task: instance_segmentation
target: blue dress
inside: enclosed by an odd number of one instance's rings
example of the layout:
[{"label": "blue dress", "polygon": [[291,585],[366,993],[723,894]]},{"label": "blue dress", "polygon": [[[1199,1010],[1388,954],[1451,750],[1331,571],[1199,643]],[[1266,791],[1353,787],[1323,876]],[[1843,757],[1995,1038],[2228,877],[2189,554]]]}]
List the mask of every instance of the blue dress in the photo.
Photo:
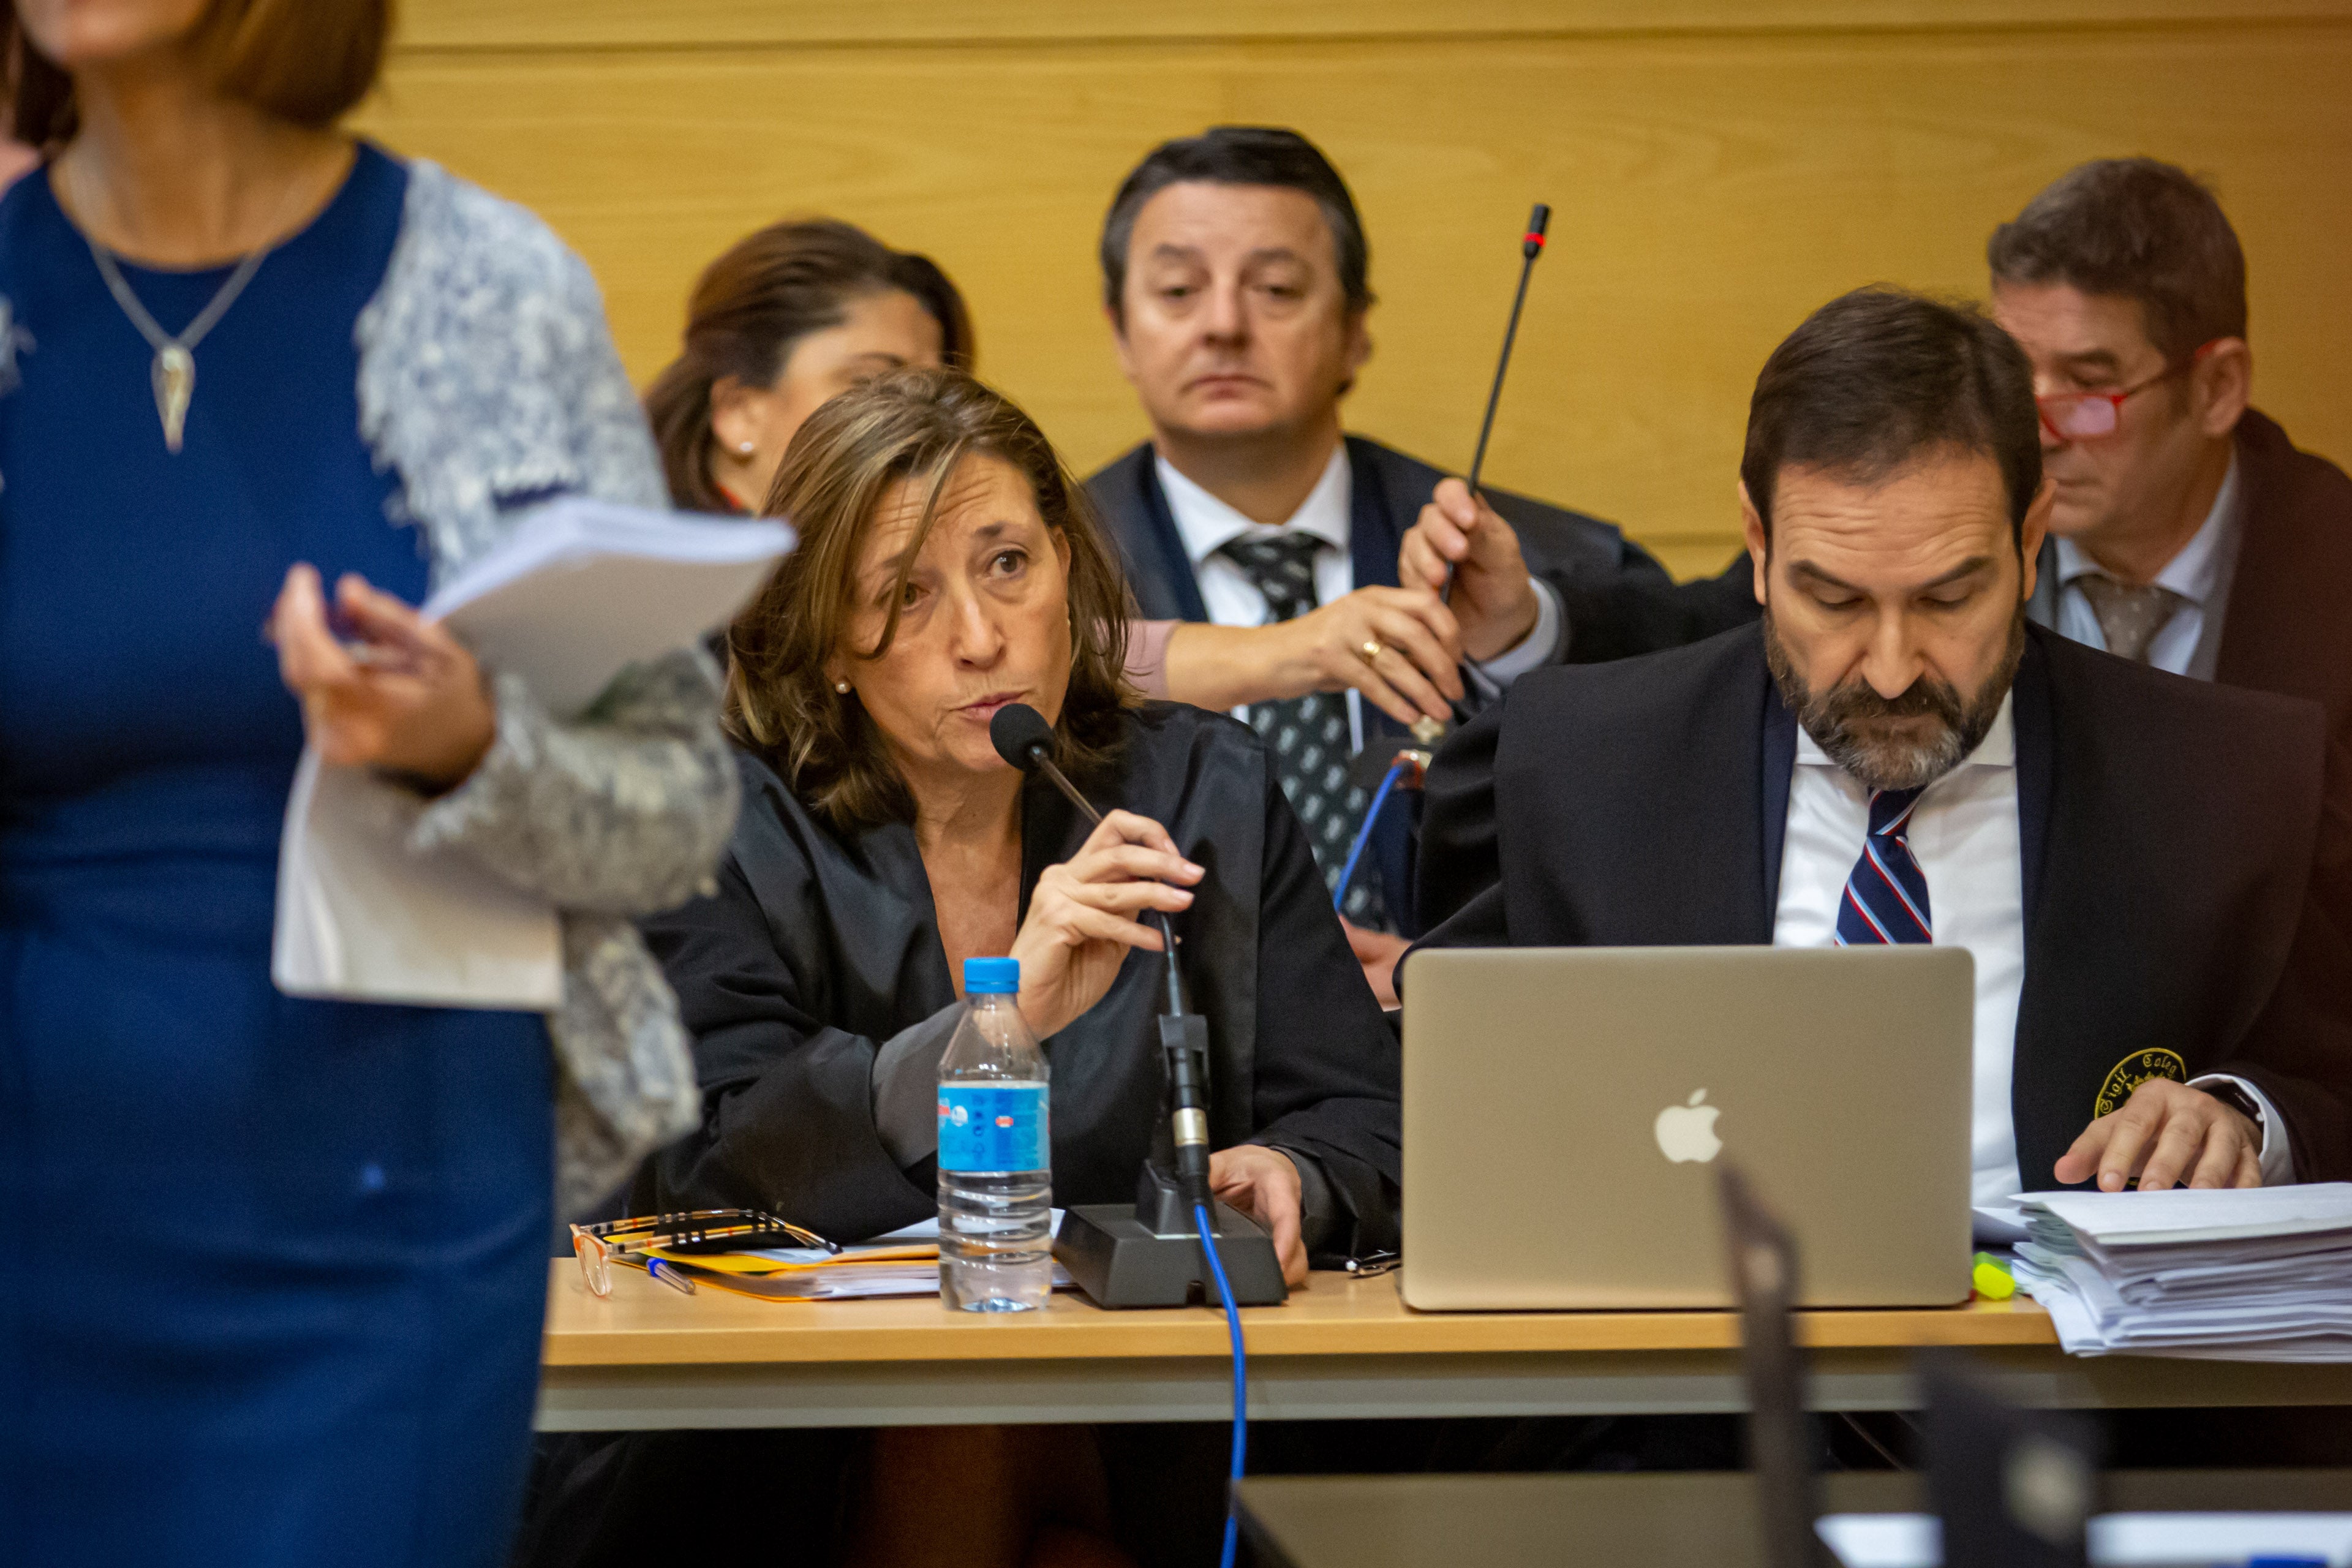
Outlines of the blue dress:
[{"label": "blue dress", "polygon": [[[386,513],[400,478],[376,470],[358,431],[354,321],[384,276],[402,218],[405,167],[363,146],[346,185],[312,225],[273,254],[194,354],[199,372],[182,453],[168,453],[150,385],[151,354],[37,170],[0,198],[0,1208],[10,1221],[0,1289],[0,1558],[34,1564],[491,1564],[503,1557],[528,1457],[551,1223],[552,1065],[539,1016],[304,1002],[277,994],[268,973],[278,843],[302,725],[259,632],[289,565],[303,560],[419,601],[428,578],[421,538]],[[191,321],[228,274],[125,268],[130,285],[167,331]]]}]

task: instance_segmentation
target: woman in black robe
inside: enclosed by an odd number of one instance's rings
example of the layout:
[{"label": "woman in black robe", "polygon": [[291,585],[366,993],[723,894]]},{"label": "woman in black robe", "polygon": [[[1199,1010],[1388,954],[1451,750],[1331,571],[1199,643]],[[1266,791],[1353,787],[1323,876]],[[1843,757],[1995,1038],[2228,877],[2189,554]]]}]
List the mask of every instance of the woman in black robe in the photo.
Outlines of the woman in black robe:
[{"label": "woman in black robe", "polygon": [[[1053,1196],[1058,1205],[1129,1202],[1163,1118],[1157,1023],[1165,963],[1145,911],[1171,914],[1191,1004],[1210,1021],[1212,1179],[1220,1198],[1267,1226],[1295,1286],[1309,1258],[1394,1246],[1400,1155],[1399,1047],[1355,961],[1260,736],[1223,715],[1138,699],[1124,675],[1127,593],[1078,486],[1025,414],[959,371],[897,372],[825,404],[796,434],[765,507],[800,529],[800,547],[731,630],[729,712],[746,785],[741,818],[711,893],[646,925],[695,1037],[705,1100],[703,1126],[649,1163],[631,1201],[635,1212],[753,1205],[848,1242],[934,1215],[937,1065],[959,1018],[961,959],[1010,953],[1023,961],[1021,1005],[1050,1058]],[[1127,1466],[1082,1429],[896,1429],[873,1435],[847,1492],[851,1561],[911,1560],[951,1532],[961,1563],[1120,1562],[1108,1535],[1148,1558],[1156,1543],[1113,1527]],[[1024,701],[1055,725],[1057,759],[1108,817],[1093,829],[1052,787],[1007,767],[987,736],[994,711]],[[713,1442],[630,1440],[640,1495],[714,1461]],[[926,1478],[987,1478],[945,1495]],[[604,1547],[628,1534],[607,1510]]]},{"label": "woman in black robe", "polygon": [[[1268,1224],[1296,1284],[1307,1255],[1392,1245],[1399,1163],[1398,1048],[1358,970],[1261,738],[1248,726],[1193,708],[1139,702],[1123,680],[1124,587],[1075,485],[1034,424],[999,395],[954,371],[906,371],[832,401],[807,422],[780,471],[768,508],[802,530],[801,547],[731,631],[730,720],[741,746],[746,805],[714,892],[646,926],[694,1035],[706,1100],[704,1125],[649,1164],[633,1207],[760,1206],[842,1241],[886,1232],[935,1213],[935,1073],[961,1011],[954,980],[964,956],[1009,953],[1024,961],[1022,1005],[1052,1064],[1053,1191],[1057,1205],[1125,1201],[1160,1124],[1160,937],[1135,917],[1150,907],[1172,913],[1192,1004],[1210,1020],[1213,1173],[1220,1197]],[[1007,701],[1026,701],[1055,723],[1060,759],[1109,818],[1094,830],[1050,785],[1005,765],[988,739],[988,720]]]}]

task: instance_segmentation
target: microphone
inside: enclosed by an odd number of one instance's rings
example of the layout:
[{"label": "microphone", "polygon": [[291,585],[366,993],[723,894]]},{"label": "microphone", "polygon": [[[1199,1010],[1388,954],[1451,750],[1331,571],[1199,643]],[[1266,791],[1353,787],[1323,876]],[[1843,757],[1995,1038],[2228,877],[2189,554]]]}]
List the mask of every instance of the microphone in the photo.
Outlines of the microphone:
[{"label": "microphone", "polygon": [[[1153,910],[1165,951],[1166,994],[1159,1027],[1169,1086],[1174,1180],[1146,1163],[1135,1205],[1078,1205],[1068,1210],[1055,1251],[1086,1292],[1103,1307],[1183,1305],[1193,1284],[1206,1282],[1190,1259],[1194,1241],[1207,1260],[1212,1250],[1241,1249],[1225,1259],[1246,1302],[1282,1300],[1286,1293],[1270,1240],[1246,1219],[1211,1199],[1207,1097],[1208,1020],[1186,1008],[1172,922],[1166,911]],[[990,721],[990,739],[1000,758],[1024,773],[1043,773],[1091,825],[1101,826],[1102,816],[1054,762],[1055,730],[1036,709],[1018,703],[1002,707]],[[1216,1238],[1194,1223],[1194,1212],[1216,1214],[1222,1223]]]},{"label": "microphone", "polygon": [[[1550,209],[1547,204],[1535,204],[1522,238],[1523,263],[1473,458],[1465,481],[1475,502],[1502,389],[1513,350],[1534,263],[1545,247]],[[1433,747],[1444,732],[1445,724],[1425,715],[1411,725],[1411,732],[1424,749]],[[1454,569],[1449,564],[1440,593],[1441,599],[1449,601]]]},{"label": "microphone", "polygon": [[[1042,772],[1090,824],[1099,827],[1104,817],[1051,759],[1055,734],[1038,710],[1025,704],[1013,703],[1000,708],[990,721],[990,739],[1001,759],[1024,773]],[[1161,931],[1166,955],[1167,996],[1164,1016],[1181,1016],[1186,1013],[1171,921],[1165,910],[1149,911]]]}]

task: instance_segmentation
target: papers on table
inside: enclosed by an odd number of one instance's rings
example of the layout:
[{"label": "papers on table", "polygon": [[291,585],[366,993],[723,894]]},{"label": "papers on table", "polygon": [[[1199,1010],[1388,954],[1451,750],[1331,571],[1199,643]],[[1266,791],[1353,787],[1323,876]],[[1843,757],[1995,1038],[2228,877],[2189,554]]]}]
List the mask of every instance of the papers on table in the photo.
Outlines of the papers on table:
[{"label": "papers on table", "polygon": [[2352,1362],[2352,1183],[2252,1189],[2106,1194],[2073,1192],[2030,1194],[2021,1200],[2028,1235],[2016,1249],[2016,1283],[2046,1308],[2068,1352],[2089,1355],[2121,1352],[2284,1362]]},{"label": "papers on table", "polygon": [[[2087,1542],[2089,1561],[2102,1568],[2189,1563],[2231,1564],[2263,1558],[2321,1561],[2338,1568],[2352,1563],[2352,1513],[2147,1513],[2104,1514],[2090,1521]],[[1937,1568],[1941,1562],[1940,1521],[1926,1514],[1828,1514],[1817,1521],[1817,1531],[1845,1568]]]},{"label": "papers on table", "polygon": [[[457,851],[414,855],[407,842],[425,803],[365,769],[331,768],[306,751],[289,798],[279,865],[272,976],[288,994],[454,1006],[550,1010],[561,1003],[561,953],[553,908],[506,884]],[[690,645],[734,614],[794,542],[782,522],[704,520],[569,497],[540,508],[498,547],[456,575],[428,600],[424,614],[445,623],[488,669],[519,674],[558,719],[576,718],[625,668]]]},{"label": "papers on table", "polygon": [[[822,1300],[936,1295],[940,1288],[936,1216],[832,1255],[821,1248],[772,1248],[725,1254],[676,1254],[657,1248],[654,1255],[681,1267],[702,1282],[725,1289],[777,1300]],[[1057,1260],[1052,1286],[1056,1289],[1071,1288],[1074,1283]],[[1051,1231],[1058,1232],[1064,1211],[1052,1210]]]}]

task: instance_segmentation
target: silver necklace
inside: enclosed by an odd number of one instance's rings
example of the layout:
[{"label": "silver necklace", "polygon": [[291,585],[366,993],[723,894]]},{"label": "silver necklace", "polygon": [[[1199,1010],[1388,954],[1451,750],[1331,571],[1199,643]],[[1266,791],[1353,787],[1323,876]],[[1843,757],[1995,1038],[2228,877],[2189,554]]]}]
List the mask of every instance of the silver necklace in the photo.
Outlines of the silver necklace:
[{"label": "silver necklace", "polygon": [[150,379],[168,452],[177,455],[182,449],[185,420],[195,385],[194,348],[222,318],[278,245],[267,243],[245,256],[201,312],[177,335],[166,333],[129,287],[111,251],[85,234],[94,261],[115,300],[154,351]]}]

